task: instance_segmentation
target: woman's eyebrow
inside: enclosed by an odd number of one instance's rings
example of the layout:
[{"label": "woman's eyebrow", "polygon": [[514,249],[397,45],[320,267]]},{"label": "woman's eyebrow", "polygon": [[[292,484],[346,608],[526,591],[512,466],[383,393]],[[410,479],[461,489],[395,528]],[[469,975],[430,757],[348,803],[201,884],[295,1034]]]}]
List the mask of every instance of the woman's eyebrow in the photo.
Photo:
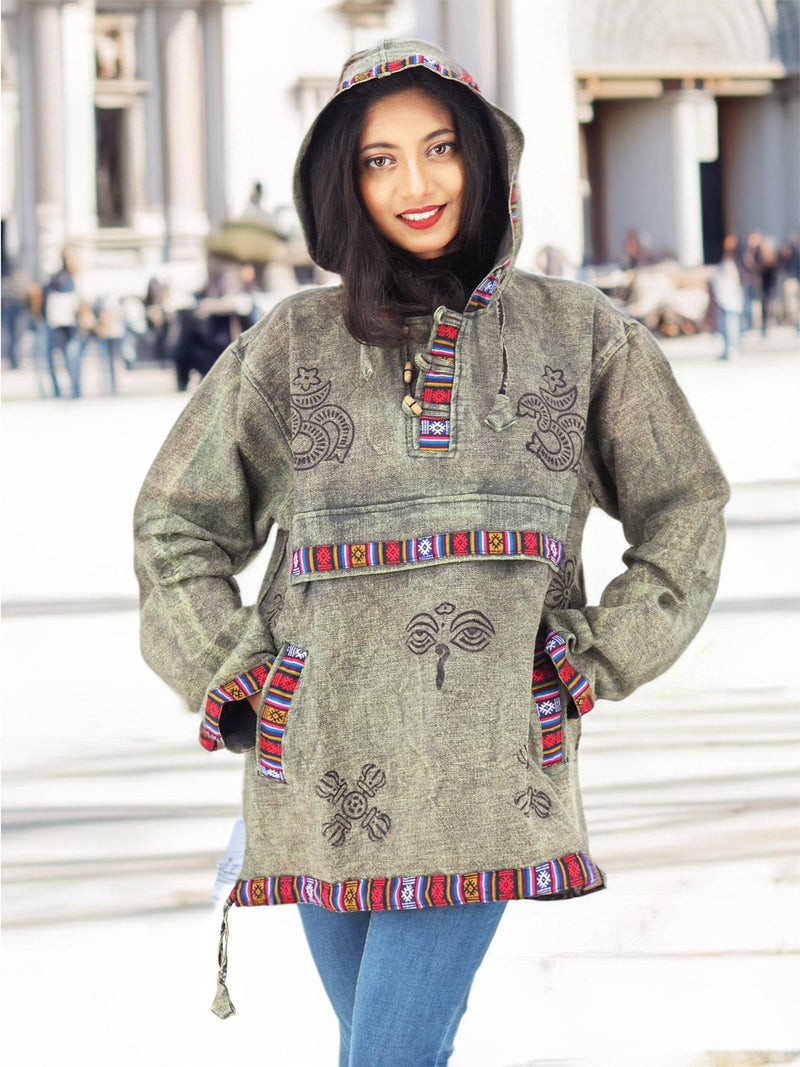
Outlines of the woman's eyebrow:
[{"label": "woman's eyebrow", "polygon": [[[396,149],[398,146],[387,142],[375,142],[364,146],[358,151],[362,152],[375,149]],[[442,135],[455,135],[455,131],[449,128],[443,128],[432,132],[424,137],[423,142],[425,143]]]}]

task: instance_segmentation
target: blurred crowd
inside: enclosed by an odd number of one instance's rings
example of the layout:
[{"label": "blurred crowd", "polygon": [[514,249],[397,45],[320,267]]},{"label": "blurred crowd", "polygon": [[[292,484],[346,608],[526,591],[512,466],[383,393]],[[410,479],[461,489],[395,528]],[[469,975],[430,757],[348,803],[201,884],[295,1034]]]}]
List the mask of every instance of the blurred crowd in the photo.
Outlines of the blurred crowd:
[{"label": "blurred crowd", "polygon": [[[75,250],[65,248],[60,268],[41,285],[4,262],[2,280],[2,355],[5,366],[12,370],[25,363],[34,367],[41,395],[81,397],[82,373],[87,353],[93,353],[101,369],[107,392],[116,393],[119,373],[147,363],[174,367],[176,389],[186,390],[193,375],[202,378],[229,343],[254,323],[288,291],[323,280],[296,242],[279,235],[259,205],[260,188],[256,185],[248,207],[239,220],[221,227],[208,238],[207,285],[196,293],[174,293],[163,279],[152,277],[144,293],[123,295],[109,293],[90,299],[82,288]],[[719,263],[685,270],[670,256],[655,257],[646,236],[631,228],[626,236],[621,263],[573,269],[562,251],[549,245],[538,254],[536,266],[542,273],[558,276],[577,276],[599,287],[617,304],[657,333],[668,336],[714,330],[723,337],[723,359],[736,354],[744,331],[757,328],[765,335],[772,324],[792,325],[800,331],[800,238],[796,232],[781,243],[755,229],[742,239],[733,234],[725,237]],[[282,263],[288,279],[287,290],[276,292],[269,279],[270,262]]]},{"label": "blurred crowd", "polygon": [[742,237],[731,233],[724,238],[718,263],[683,269],[669,252],[656,255],[648,236],[630,228],[626,235],[620,264],[589,265],[571,271],[562,251],[549,247],[540,250],[536,265],[543,273],[576,276],[597,286],[629,314],[643,322],[652,332],[666,336],[713,331],[722,335],[724,359],[738,351],[743,332],[756,329],[766,336],[772,325],[789,325],[800,331],[800,232],[794,232],[780,242],[756,229]]},{"label": "blurred crowd", "polygon": [[79,250],[70,246],[63,249],[60,268],[41,284],[4,259],[2,266],[2,359],[10,371],[24,364],[34,369],[41,396],[80,398],[83,392],[86,357],[93,356],[101,369],[105,392],[116,393],[120,373],[144,365],[173,366],[177,390],[186,390],[192,377],[202,378],[229,344],[290,291],[325,280],[309,260],[295,218],[279,219],[261,207],[263,193],[260,183],[255,183],[247,206],[240,216],[217,227],[207,237],[206,285],[195,293],[171,286],[165,277],[151,276],[144,292],[123,294],[111,291],[97,295],[97,277],[90,286],[81,270]]},{"label": "blurred crowd", "polygon": [[42,395],[81,397],[84,362],[88,354],[94,354],[104,374],[106,392],[116,393],[120,370],[148,363],[174,366],[177,389],[186,389],[193,371],[202,378],[230,341],[260,318],[256,273],[252,265],[237,265],[234,272],[213,272],[205,289],[195,294],[173,294],[168,285],[153,276],[143,294],[122,295],[110,293],[91,300],[83,290],[73,250],[64,250],[61,267],[41,286],[20,272],[4,273],[2,296],[2,349],[4,365],[12,370],[25,363],[34,367]]}]

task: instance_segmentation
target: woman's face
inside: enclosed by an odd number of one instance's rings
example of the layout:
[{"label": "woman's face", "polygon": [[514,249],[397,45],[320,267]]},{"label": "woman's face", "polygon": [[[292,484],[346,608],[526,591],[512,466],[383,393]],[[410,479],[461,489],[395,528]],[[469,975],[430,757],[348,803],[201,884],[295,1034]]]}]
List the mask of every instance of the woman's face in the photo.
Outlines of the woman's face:
[{"label": "woman's face", "polygon": [[366,115],[359,140],[358,185],[367,214],[380,233],[395,245],[423,259],[433,258],[454,250],[459,227],[464,183],[464,171],[451,112],[419,89],[409,89],[376,102]]}]

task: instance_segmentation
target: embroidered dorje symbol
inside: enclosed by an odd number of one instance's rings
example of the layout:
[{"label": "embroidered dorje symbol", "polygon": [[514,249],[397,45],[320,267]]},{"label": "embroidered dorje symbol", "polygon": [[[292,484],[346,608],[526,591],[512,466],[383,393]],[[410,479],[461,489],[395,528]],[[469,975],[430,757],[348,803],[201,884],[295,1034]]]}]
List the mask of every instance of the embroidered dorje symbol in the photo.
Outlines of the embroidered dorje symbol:
[{"label": "embroidered dorje symbol", "polygon": [[423,612],[416,614],[406,627],[407,636],[406,647],[416,655],[423,655],[434,648],[437,656],[436,688],[441,691],[445,678],[445,664],[451,653],[451,647],[468,652],[481,652],[486,649],[495,633],[492,623],[481,611],[469,610],[456,614],[455,605],[445,602],[436,607],[433,613]]},{"label": "embroidered dorje symbol", "polygon": [[577,386],[569,386],[564,382],[564,371],[546,366],[543,376],[546,385],[537,393],[527,393],[520,398],[517,409],[517,416],[531,416],[537,428],[525,448],[538,457],[549,470],[560,472],[577,469],[582,455],[586,423],[584,417],[572,411],[577,401]]},{"label": "embroidered dorje symbol", "polygon": [[295,470],[309,470],[325,460],[336,460],[341,463],[346,457],[354,439],[354,426],[352,418],[341,406],[327,402],[332,384],[330,380],[324,382],[320,379],[317,368],[298,367],[291,389],[291,431]]},{"label": "embroidered dorje symbol", "polygon": [[528,786],[525,791],[518,794],[515,798],[515,803],[525,816],[529,817],[532,812],[540,818],[544,819],[549,817],[551,813],[551,800],[549,796],[542,791],[534,790],[532,786]]},{"label": "embroidered dorje symbol", "polygon": [[391,817],[370,803],[376,792],[386,784],[386,774],[373,764],[364,764],[354,788],[349,786],[347,781],[341,778],[335,770],[330,770],[322,776],[316,788],[317,795],[338,808],[331,820],[323,825],[322,834],[335,848],[343,845],[353,827],[359,825],[365,830],[372,841],[378,842],[385,838],[391,827]]}]

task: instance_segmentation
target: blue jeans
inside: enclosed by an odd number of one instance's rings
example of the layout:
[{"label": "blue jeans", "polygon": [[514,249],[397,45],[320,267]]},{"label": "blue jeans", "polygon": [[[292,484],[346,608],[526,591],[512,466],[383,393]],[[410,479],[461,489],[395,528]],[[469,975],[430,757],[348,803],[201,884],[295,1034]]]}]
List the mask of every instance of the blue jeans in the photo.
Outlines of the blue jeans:
[{"label": "blue jeans", "polygon": [[497,929],[506,902],[435,907],[404,911],[335,913],[314,905],[300,905],[300,913],[308,943],[326,992],[338,1018],[340,1030],[339,1067],[443,1067],[448,1063],[459,1024],[466,1010],[469,990],[476,972]]}]

